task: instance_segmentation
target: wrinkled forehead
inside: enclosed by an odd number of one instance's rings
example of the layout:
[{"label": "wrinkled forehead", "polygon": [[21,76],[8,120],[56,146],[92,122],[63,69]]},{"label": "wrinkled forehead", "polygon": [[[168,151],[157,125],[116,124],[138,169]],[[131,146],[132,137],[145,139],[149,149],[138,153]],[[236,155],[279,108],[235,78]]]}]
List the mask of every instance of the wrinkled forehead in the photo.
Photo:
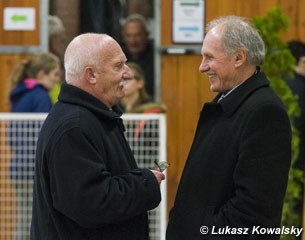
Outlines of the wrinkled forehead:
[{"label": "wrinkled forehead", "polygon": [[202,47],[202,52],[203,50],[207,51],[212,47],[221,49],[222,47],[222,32],[219,28],[215,27],[216,28],[212,28],[210,31],[209,30],[205,36]]},{"label": "wrinkled forehead", "polygon": [[102,51],[101,58],[104,64],[117,62],[121,61],[125,61],[124,62],[127,60],[125,55],[122,50],[120,46],[117,42],[113,41],[106,44],[104,45]]}]

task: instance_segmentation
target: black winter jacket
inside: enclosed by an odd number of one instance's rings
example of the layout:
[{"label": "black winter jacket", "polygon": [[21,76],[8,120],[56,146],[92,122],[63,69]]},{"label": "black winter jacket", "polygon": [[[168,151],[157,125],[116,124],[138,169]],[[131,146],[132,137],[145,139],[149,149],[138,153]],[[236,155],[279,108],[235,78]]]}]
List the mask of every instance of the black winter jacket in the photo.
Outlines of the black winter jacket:
[{"label": "black winter jacket", "polygon": [[282,207],[286,189],[291,158],[291,131],[289,119],[286,110],[280,100],[269,86],[267,79],[263,73],[258,72],[218,103],[219,94],[213,102],[206,103],[201,112],[195,136],[179,185],[174,206],[172,210],[167,230],[167,240],[272,240],[279,239],[280,235],[264,234],[265,230],[280,231]]},{"label": "black winter jacket", "polygon": [[147,211],[156,207],[161,199],[159,186],[153,174],[147,169],[139,169],[123,133],[124,128],[119,109],[115,106],[112,111],[94,97],[78,88],[64,83],[59,96],[59,100],[49,114],[41,130],[37,147],[31,235],[31,240],[83,240],[87,239],[94,240],[125,240],[129,239],[136,240],[143,240],[148,238],[148,224]]}]

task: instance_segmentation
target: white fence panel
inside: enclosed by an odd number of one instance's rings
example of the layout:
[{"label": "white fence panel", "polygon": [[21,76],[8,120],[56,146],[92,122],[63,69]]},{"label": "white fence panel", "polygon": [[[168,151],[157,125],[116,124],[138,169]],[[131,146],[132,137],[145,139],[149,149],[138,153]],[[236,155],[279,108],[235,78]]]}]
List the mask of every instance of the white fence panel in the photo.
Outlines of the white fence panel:
[{"label": "white fence panel", "polygon": [[[35,153],[36,143],[40,129],[47,114],[6,113],[0,113],[0,240],[13,239],[29,239],[29,231],[31,220],[31,215],[34,167]],[[123,118],[126,129],[126,138],[130,145],[136,159],[140,167],[151,168],[155,166],[154,161],[166,161],[166,120],[164,114],[124,114]],[[150,231],[149,235],[151,240],[161,240],[165,239],[166,218],[166,180],[161,185],[162,201],[160,205],[155,209],[149,212],[149,225]]]}]

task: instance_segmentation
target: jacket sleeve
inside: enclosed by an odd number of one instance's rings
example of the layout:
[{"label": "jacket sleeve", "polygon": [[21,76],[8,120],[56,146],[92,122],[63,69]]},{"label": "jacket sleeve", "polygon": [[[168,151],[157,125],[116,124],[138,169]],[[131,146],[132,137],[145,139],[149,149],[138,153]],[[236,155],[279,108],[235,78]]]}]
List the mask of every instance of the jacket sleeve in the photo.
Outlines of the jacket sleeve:
[{"label": "jacket sleeve", "polygon": [[100,152],[97,151],[91,139],[86,136],[79,128],[75,127],[65,132],[54,145],[51,151],[50,157],[48,161],[48,165],[53,204],[54,208],[83,227],[99,227],[111,223],[117,223],[144,213],[148,210],[155,208],[161,200],[161,195],[159,185],[151,171],[147,169],[137,169],[129,171],[122,175],[118,175],[114,176],[106,169],[105,162]]},{"label": "jacket sleeve", "polygon": [[249,116],[242,133],[239,145],[237,164],[234,171],[235,192],[232,197],[218,212],[214,214],[212,225],[217,227],[232,226],[244,226],[279,227],[280,223],[283,200],[285,195],[291,158],[291,132],[290,123],[287,114],[283,108],[273,103],[268,103],[253,111]]}]

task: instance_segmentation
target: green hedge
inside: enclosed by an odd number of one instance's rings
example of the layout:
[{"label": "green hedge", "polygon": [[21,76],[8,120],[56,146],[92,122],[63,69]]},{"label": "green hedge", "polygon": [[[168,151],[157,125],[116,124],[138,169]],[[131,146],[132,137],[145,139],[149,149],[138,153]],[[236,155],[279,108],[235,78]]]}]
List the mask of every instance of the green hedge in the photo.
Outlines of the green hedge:
[{"label": "green hedge", "polygon": [[[300,110],[297,101],[297,96],[293,95],[287,84],[288,79],[292,77],[294,72],[295,60],[288,47],[287,43],[281,40],[280,33],[287,30],[289,26],[289,18],[285,16],[280,8],[274,8],[264,17],[256,17],[252,19],[253,24],[260,32],[266,46],[266,58],[262,68],[270,81],[271,86],[281,98],[287,108],[288,113],[292,124],[292,166],[298,156],[299,142],[298,132],[293,123],[295,118],[299,116]],[[291,227],[301,227],[301,213],[296,210],[296,206],[303,198],[302,193],[301,195],[304,179],[304,171],[292,168],[290,170],[287,190],[282,213],[282,226]],[[288,240],[296,239],[296,237],[292,235],[283,235],[281,239]]]}]

